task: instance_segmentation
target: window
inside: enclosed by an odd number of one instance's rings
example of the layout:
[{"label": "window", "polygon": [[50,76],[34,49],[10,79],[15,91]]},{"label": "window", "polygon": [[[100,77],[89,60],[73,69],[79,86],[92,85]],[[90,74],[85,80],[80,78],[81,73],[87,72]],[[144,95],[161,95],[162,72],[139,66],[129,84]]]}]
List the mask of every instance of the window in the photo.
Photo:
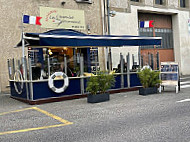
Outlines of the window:
[{"label": "window", "polygon": [[92,4],[92,0],[74,0],[78,3],[85,3]]},{"label": "window", "polygon": [[163,0],[155,0],[155,4],[163,5],[161,4],[163,4]]},{"label": "window", "polygon": [[[155,36],[158,37],[162,37],[162,44],[158,46],[155,47],[157,48],[173,48],[173,34],[172,29],[165,29],[159,28],[155,28]],[[153,29],[151,28],[140,28],[140,36],[145,36],[152,37],[153,35]],[[143,46],[140,48],[154,48],[154,46]]]},{"label": "window", "polygon": [[90,51],[90,60],[91,66],[90,64],[91,68],[91,72],[95,74],[97,74],[97,71],[100,71],[100,69],[98,57],[98,48],[91,48]]},{"label": "window", "polygon": [[162,46],[161,44],[160,48],[173,48],[173,34],[172,29],[165,29],[159,28],[155,28],[155,35],[158,37],[162,37]]},{"label": "window", "polygon": [[182,8],[186,7],[186,1],[184,0],[180,0],[180,7],[184,7]]},{"label": "window", "polygon": [[139,0],[130,0],[134,2],[139,2]]},{"label": "window", "polygon": [[[153,29],[151,28],[141,28],[139,29],[140,31],[139,35],[140,33],[140,36],[149,37],[153,37]],[[144,48],[154,48],[154,46],[152,45],[148,45],[150,46],[141,46],[142,50]]]}]

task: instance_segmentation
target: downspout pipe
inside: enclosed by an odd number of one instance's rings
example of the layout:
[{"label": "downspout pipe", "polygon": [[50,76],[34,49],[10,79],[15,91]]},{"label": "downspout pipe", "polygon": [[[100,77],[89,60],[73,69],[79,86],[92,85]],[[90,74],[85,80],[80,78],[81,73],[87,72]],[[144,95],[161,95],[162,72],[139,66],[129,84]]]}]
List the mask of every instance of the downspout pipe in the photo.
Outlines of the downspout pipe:
[{"label": "downspout pipe", "polygon": [[[108,30],[107,28],[108,31],[108,35],[112,34],[110,32],[110,8],[109,4],[110,6],[110,2],[111,1],[107,0],[107,19],[108,23],[107,21],[108,28],[107,26]],[[109,73],[112,69],[112,62],[111,53],[111,49],[112,48],[108,47],[108,53],[109,51],[108,55],[108,59],[109,69]]]}]

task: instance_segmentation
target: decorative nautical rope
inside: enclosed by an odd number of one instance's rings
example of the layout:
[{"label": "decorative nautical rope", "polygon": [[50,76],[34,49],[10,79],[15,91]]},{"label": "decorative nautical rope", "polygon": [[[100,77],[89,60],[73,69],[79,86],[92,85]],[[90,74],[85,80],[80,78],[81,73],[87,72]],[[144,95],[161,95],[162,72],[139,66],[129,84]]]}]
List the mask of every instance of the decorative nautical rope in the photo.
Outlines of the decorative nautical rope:
[{"label": "decorative nautical rope", "polygon": [[[14,75],[14,85],[15,91],[19,94],[21,94],[23,90],[24,83],[23,82],[23,77],[20,71],[21,70],[17,70]],[[20,89],[18,89],[18,85],[20,85]]]},{"label": "decorative nautical rope", "polygon": [[[48,81],[48,85],[51,90],[56,93],[61,93],[65,91],[69,85],[69,81],[68,77],[65,73],[61,72],[57,72],[53,73],[49,78]],[[60,77],[58,76],[62,76],[64,80],[64,83],[62,87],[60,88],[56,88],[54,85],[54,80],[56,77]]]}]

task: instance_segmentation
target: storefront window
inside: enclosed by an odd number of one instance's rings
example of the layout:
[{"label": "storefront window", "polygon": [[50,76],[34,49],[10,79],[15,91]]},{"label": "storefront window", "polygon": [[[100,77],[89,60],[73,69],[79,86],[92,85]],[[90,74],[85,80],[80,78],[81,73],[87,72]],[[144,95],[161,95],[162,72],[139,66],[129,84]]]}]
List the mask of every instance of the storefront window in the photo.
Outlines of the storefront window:
[{"label": "storefront window", "polygon": [[29,49],[28,52],[29,58],[31,59],[32,71],[32,79],[34,80],[43,79],[41,78],[46,79],[52,74],[56,72],[62,72],[66,73],[68,77],[79,77],[80,75],[80,57],[83,56],[83,63],[84,67],[83,71],[86,73],[92,73],[96,74],[96,72],[100,70],[98,56],[98,49],[96,48],[78,48],[58,47],[52,47],[50,48],[46,48],[38,50],[39,49]]}]

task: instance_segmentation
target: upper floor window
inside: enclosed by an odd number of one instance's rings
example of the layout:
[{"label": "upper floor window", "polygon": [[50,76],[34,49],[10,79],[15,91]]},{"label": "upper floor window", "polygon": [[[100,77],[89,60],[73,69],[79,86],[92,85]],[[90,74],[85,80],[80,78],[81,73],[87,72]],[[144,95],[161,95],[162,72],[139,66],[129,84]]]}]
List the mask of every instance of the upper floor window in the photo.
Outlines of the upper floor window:
[{"label": "upper floor window", "polygon": [[[173,33],[172,29],[167,28],[163,29],[165,28],[153,28],[155,29],[149,28],[140,28],[139,31],[139,35],[142,36],[149,37],[153,37],[153,32],[154,32],[156,37],[162,37],[162,43],[161,45],[157,45],[156,48],[173,48]],[[152,45],[148,46],[142,46],[140,47],[144,49],[149,48],[154,48],[154,46]]]},{"label": "upper floor window", "polygon": [[130,1],[139,2],[139,0],[138,0],[132,0]]},{"label": "upper floor window", "polygon": [[155,4],[163,5],[161,4],[163,4],[163,0],[155,0]]},{"label": "upper floor window", "polygon": [[186,7],[186,0],[180,0],[180,7],[184,7],[182,8]]}]

